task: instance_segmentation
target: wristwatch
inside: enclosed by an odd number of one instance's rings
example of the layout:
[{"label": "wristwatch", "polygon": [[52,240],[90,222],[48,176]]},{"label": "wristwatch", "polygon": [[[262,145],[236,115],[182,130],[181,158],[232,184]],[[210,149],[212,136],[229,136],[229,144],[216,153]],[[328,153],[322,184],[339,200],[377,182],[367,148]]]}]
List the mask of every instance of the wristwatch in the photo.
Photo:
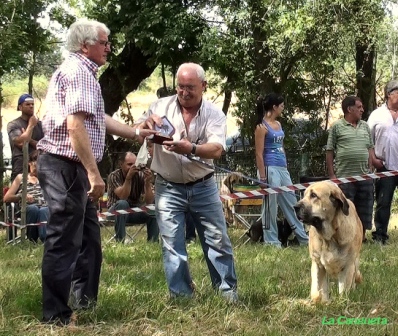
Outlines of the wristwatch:
[{"label": "wristwatch", "polygon": [[191,154],[194,155],[196,154],[197,145],[194,143],[192,143],[192,147]]}]

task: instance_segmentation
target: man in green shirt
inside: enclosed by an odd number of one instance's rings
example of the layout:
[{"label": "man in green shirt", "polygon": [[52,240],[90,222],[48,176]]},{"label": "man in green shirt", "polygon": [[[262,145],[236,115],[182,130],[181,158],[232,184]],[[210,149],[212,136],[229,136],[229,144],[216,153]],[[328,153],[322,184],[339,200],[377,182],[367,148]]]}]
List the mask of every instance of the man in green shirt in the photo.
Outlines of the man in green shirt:
[{"label": "man in green shirt", "polygon": [[[363,112],[363,105],[359,97],[353,96],[347,96],[342,102],[342,109],[344,114],[344,118],[337,121],[329,128],[329,133],[326,150],[326,160],[328,172],[331,179],[344,177],[355,176],[369,173],[372,167],[371,163],[374,156],[374,147],[369,127],[365,121],[361,120]],[[353,202],[363,226],[363,241],[366,241],[365,235],[366,231],[372,229],[372,217],[374,197],[373,179],[349,183],[339,184],[346,197]]]}]

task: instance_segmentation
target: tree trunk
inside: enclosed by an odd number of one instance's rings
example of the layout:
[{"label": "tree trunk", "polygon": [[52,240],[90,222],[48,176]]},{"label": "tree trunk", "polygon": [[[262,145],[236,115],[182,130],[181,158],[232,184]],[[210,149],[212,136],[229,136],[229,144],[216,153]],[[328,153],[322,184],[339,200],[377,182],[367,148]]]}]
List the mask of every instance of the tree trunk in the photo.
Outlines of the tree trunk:
[{"label": "tree trunk", "polygon": [[161,65],[161,75],[163,84],[163,88],[167,89],[167,86],[165,72],[165,67],[163,63]]},{"label": "tree trunk", "polygon": [[33,93],[33,80],[35,72],[36,64],[36,52],[33,51],[32,56],[32,61],[31,65],[28,70],[28,92],[31,96]]},{"label": "tree trunk", "polygon": [[364,108],[364,112],[362,118],[363,120],[367,120],[370,114],[376,106],[375,87],[374,65],[375,53],[375,46],[369,42],[369,44],[358,41],[356,43],[356,83],[357,95],[362,101]]},{"label": "tree trunk", "polygon": [[223,111],[225,115],[227,115],[229,107],[231,103],[232,97],[232,91],[230,90],[225,90],[224,95],[224,100],[222,110]]},{"label": "tree trunk", "polygon": [[29,69],[28,82],[28,92],[31,96],[33,93],[33,81],[34,73],[33,69]]},{"label": "tree trunk", "polygon": [[122,52],[117,57],[116,65],[110,66],[106,69],[99,79],[105,104],[105,112],[109,115],[113,115],[118,110],[121,103],[129,93],[135,90],[143,80],[150,76],[156,67],[156,65],[150,66],[147,63],[149,56],[144,56],[139,48],[136,47],[134,43],[131,42],[125,46]]}]

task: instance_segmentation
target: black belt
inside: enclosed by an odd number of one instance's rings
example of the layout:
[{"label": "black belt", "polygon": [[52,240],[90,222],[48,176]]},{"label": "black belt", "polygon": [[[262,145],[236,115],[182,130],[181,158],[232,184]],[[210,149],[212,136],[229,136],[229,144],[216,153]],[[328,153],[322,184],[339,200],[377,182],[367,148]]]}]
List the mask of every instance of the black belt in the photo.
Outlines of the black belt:
[{"label": "black belt", "polygon": [[[179,183],[173,182],[171,183],[182,184],[188,186],[192,186],[198,183],[203,182],[213,177],[214,173],[213,171],[202,178],[198,179],[194,181],[190,182],[183,184],[185,183]],[[158,174],[161,178],[167,181],[167,179],[165,179],[159,174]]]},{"label": "black belt", "polygon": [[74,160],[65,156],[63,156],[56,154],[51,153],[43,151],[44,150],[37,150],[38,154],[41,155],[48,155],[61,160],[65,162],[76,164],[83,166],[83,164],[79,161]]}]

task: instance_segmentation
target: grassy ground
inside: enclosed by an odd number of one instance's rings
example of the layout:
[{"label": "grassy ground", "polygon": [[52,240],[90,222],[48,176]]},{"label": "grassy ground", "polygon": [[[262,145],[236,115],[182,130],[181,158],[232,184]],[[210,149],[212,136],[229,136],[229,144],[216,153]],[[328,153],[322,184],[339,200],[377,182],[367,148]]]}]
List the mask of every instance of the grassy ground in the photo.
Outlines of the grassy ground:
[{"label": "grassy ground", "polygon": [[[79,314],[78,326],[75,330],[41,325],[41,288],[40,271],[42,246],[26,242],[13,246],[0,243],[0,335],[179,335],[368,335],[397,335],[398,261],[396,250],[398,243],[398,230],[392,229],[390,244],[386,246],[367,244],[363,247],[361,258],[361,268],[365,281],[347,297],[337,297],[337,283],[332,284],[332,302],[327,305],[312,305],[308,303],[310,280],[310,260],[306,248],[290,248],[279,250],[269,247],[248,244],[235,248],[236,267],[239,280],[240,303],[231,306],[212,291],[208,274],[199,242],[188,246],[191,268],[197,287],[197,296],[191,300],[170,300],[165,282],[159,245],[146,243],[145,232],[141,232],[135,242],[127,245],[117,245],[112,242],[103,244],[104,257],[98,308]],[[340,317],[378,317],[387,319],[388,325],[322,325],[322,320]],[[235,247],[244,229],[230,229],[231,238]],[[103,228],[104,243],[109,239],[110,233]],[[2,239],[5,231],[1,231]]]}]

